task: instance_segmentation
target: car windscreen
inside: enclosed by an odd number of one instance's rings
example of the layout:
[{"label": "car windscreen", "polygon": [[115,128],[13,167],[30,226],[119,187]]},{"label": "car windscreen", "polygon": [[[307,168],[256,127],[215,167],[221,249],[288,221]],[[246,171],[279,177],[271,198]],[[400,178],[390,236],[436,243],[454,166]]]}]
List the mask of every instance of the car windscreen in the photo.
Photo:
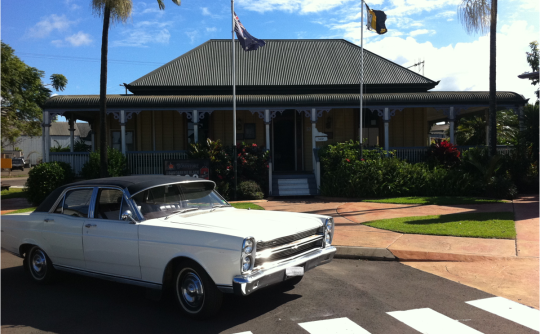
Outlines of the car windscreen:
[{"label": "car windscreen", "polygon": [[180,213],[184,211],[205,210],[211,209],[218,206],[229,205],[218,193],[213,190],[214,186],[213,183],[205,182],[192,182],[188,183],[183,183],[157,186],[143,191],[132,197],[138,209],[145,219],[150,219],[164,217],[168,216],[174,213]]},{"label": "car windscreen", "polygon": [[22,163],[22,159],[12,159],[12,163]]}]

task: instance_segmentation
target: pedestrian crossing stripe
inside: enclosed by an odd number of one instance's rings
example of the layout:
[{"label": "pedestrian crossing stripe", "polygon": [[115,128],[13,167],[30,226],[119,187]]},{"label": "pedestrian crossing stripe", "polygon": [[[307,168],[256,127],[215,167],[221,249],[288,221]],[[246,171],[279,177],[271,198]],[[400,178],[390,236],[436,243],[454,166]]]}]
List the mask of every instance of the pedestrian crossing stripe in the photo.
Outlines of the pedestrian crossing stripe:
[{"label": "pedestrian crossing stripe", "polygon": [[424,308],[418,309],[403,311],[386,312],[391,316],[420,332],[426,334],[430,333],[445,334],[453,334],[457,333],[464,334],[482,334],[482,333],[442,314],[428,308]]},{"label": "pedestrian crossing stripe", "polygon": [[537,331],[540,331],[540,311],[501,297],[492,297],[483,299],[465,302],[468,304],[501,317],[522,325]]},{"label": "pedestrian crossing stripe", "polygon": [[[464,334],[483,334],[483,333],[444,315],[429,308],[422,308],[403,311],[399,311],[387,312],[387,314],[421,333],[453,334],[457,333]],[[540,332],[540,311],[507,299],[500,297],[492,297],[466,302],[466,303],[516,323],[527,327]],[[311,334],[371,334],[369,332],[348,318],[343,317],[341,318],[327,319],[301,323],[297,324]],[[253,334],[250,330],[236,334]]]},{"label": "pedestrian crossing stripe", "polygon": [[302,323],[299,323],[299,325],[311,334],[370,334],[370,333],[351,320],[345,317],[341,318],[329,319]]}]

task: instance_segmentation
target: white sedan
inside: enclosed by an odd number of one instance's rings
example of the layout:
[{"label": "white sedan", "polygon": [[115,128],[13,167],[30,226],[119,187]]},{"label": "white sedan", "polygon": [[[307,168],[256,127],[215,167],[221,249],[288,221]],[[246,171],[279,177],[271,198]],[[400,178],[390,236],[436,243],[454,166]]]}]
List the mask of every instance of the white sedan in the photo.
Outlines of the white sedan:
[{"label": "white sedan", "polygon": [[69,184],[56,189],[33,213],[2,216],[2,248],[24,259],[24,265],[32,279],[40,284],[53,280],[56,269],[161,290],[171,289],[182,310],[189,316],[203,318],[213,315],[219,310],[224,292],[246,295],[268,286],[280,283],[294,285],[300,281],[306,271],[331,261],[337,249],[331,245],[335,224],[330,216],[255,210],[239,210],[232,207],[214,190],[215,184],[211,181],[175,176],[130,176],[124,177],[97,179]]}]

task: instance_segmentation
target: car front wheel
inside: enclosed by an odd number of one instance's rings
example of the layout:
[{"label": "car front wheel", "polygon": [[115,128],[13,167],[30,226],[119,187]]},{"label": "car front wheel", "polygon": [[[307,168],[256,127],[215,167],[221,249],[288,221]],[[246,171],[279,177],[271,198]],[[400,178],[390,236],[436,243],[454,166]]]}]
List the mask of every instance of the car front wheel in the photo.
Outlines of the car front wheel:
[{"label": "car front wheel", "polygon": [[212,316],[218,312],[222,302],[222,293],[217,288],[215,284],[202,267],[192,261],[186,262],[179,266],[175,273],[174,279],[175,287],[174,292],[177,300],[185,314],[194,318],[203,319]]},{"label": "car front wheel", "polygon": [[40,247],[34,246],[30,250],[26,255],[25,260],[25,265],[32,279],[33,280],[38,283],[46,283],[51,282],[54,276],[54,269],[51,262],[49,258],[46,254]]}]

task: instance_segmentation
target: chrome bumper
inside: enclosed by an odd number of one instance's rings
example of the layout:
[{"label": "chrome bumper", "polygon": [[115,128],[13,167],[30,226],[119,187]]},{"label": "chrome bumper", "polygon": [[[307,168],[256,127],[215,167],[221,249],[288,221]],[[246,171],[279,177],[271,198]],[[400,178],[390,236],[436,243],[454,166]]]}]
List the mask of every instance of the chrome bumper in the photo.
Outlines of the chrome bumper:
[{"label": "chrome bumper", "polygon": [[335,247],[331,246],[326,248],[316,250],[287,262],[280,264],[275,267],[259,271],[250,275],[241,275],[233,277],[233,290],[236,295],[248,295],[260,289],[273,285],[291,278],[286,276],[285,272],[287,267],[304,266],[304,273],[316,267],[331,262],[336,251]]}]

